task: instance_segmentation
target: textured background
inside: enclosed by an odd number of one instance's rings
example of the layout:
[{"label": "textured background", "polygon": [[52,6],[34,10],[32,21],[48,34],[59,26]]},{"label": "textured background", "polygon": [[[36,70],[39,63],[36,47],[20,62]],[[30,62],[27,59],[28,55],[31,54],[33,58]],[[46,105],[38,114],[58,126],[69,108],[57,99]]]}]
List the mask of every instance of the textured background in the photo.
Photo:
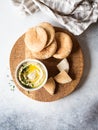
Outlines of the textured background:
[{"label": "textured background", "polygon": [[21,34],[22,34],[30,27],[40,22],[45,21],[51,22],[54,26],[55,25],[61,26],[54,21],[52,21],[50,17],[44,16],[41,12],[37,13],[32,16],[28,16],[20,15],[20,14],[19,10],[12,6],[12,5],[8,0],[0,1],[0,57],[0,93],[0,130],[56,130],[98,130],[98,23],[92,25],[81,35],[76,37],[79,41],[83,51],[84,52],[85,66],[83,77],[76,91],[75,91],[70,95],[60,100],[54,102],[46,103],[35,101],[31,99],[30,99],[24,95],[15,87],[14,91],[12,91],[10,86],[14,84],[9,80],[11,80],[9,66],[9,57],[11,49],[15,42]]}]

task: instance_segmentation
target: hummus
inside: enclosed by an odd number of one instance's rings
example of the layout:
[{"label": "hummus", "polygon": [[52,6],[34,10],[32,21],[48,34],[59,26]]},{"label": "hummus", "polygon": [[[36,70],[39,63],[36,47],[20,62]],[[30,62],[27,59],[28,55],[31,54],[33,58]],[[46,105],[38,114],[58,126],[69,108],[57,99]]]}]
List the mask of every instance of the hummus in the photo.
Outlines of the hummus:
[{"label": "hummus", "polygon": [[29,88],[36,88],[41,86],[46,79],[46,74],[45,69],[40,63],[34,62],[25,62],[25,63],[21,65],[18,71],[17,77],[19,81],[24,87]]}]

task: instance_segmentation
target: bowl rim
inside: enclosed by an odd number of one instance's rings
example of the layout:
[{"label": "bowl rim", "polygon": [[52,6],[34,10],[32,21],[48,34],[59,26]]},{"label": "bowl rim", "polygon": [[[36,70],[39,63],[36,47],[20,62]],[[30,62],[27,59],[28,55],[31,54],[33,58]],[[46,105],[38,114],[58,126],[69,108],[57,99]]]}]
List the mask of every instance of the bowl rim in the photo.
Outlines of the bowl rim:
[{"label": "bowl rim", "polygon": [[[22,88],[27,91],[33,91],[38,90],[44,86],[47,81],[48,77],[48,71],[44,63],[43,64],[40,60],[36,59],[26,59],[24,60],[23,60],[20,62],[18,64],[15,71],[15,79],[18,85]],[[25,63],[26,62],[35,62],[41,64],[45,71],[46,75],[46,77],[44,81],[39,87],[35,88],[27,88],[22,85],[19,81],[17,77],[17,74],[19,69],[21,65]]]}]

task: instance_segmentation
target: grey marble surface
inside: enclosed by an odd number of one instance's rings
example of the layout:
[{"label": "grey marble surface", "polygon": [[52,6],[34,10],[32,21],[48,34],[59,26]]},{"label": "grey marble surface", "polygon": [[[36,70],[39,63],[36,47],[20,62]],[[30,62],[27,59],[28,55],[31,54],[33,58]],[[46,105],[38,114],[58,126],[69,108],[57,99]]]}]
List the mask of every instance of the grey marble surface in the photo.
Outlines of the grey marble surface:
[{"label": "grey marble surface", "polygon": [[76,37],[78,39],[84,54],[85,63],[84,74],[83,72],[83,77],[77,89],[73,93],[68,96],[57,101],[52,102],[48,102],[46,103],[33,100],[27,97],[19,91],[16,86],[15,91],[11,91],[9,84],[11,81],[10,82],[11,77],[6,76],[10,75],[9,64],[9,58],[10,52],[16,40],[21,34],[25,32],[28,27],[35,25],[40,22],[44,21],[48,21],[55,25],[56,25],[60,26],[49,18],[45,16],[41,13],[28,17],[24,17],[17,13],[18,11],[13,8],[11,4],[7,0],[6,2],[2,1],[0,1],[0,10],[1,8],[0,18],[1,22],[0,27],[0,35],[1,33],[0,42],[0,61],[1,59],[0,68],[0,123],[0,130],[98,130],[98,23],[92,25],[81,35]]}]

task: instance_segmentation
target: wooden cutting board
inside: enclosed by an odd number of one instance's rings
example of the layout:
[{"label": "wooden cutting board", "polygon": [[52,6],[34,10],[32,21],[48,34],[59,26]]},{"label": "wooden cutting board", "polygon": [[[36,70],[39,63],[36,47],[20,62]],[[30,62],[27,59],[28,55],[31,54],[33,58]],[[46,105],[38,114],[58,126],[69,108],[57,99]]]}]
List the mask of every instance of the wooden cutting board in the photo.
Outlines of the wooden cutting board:
[{"label": "wooden cutting board", "polygon": [[[10,56],[10,68],[12,76],[13,79],[16,85],[22,93],[23,93],[29,97],[36,100],[41,101],[48,102],[57,100],[66,96],[73,92],[79,83],[82,76],[84,63],[83,58],[83,56],[81,48],[78,42],[74,36],[65,30],[61,28],[55,27],[55,31],[57,32],[60,31],[68,33],[71,37],[73,42],[73,48],[71,53],[68,57],[67,59],[68,59],[70,67],[69,74],[72,79],[73,79],[72,82],[63,85],[57,84],[56,85],[56,90],[54,95],[53,96],[51,95],[43,88],[40,89],[35,91],[29,92],[23,89],[16,83],[15,76],[15,70],[17,66],[19,63],[20,62],[26,58],[25,51],[26,47],[25,49],[24,39],[24,35],[23,35],[17,40],[12,49]],[[61,61],[54,58],[50,58],[46,60],[42,60],[42,61],[46,66],[48,70],[49,76],[50,77],[52,76],[53,78],[56,74],[60,73],[59,72],[56,66],[56,65]],[[29,57],[27,58],[33,58],[28,54]]]}]

